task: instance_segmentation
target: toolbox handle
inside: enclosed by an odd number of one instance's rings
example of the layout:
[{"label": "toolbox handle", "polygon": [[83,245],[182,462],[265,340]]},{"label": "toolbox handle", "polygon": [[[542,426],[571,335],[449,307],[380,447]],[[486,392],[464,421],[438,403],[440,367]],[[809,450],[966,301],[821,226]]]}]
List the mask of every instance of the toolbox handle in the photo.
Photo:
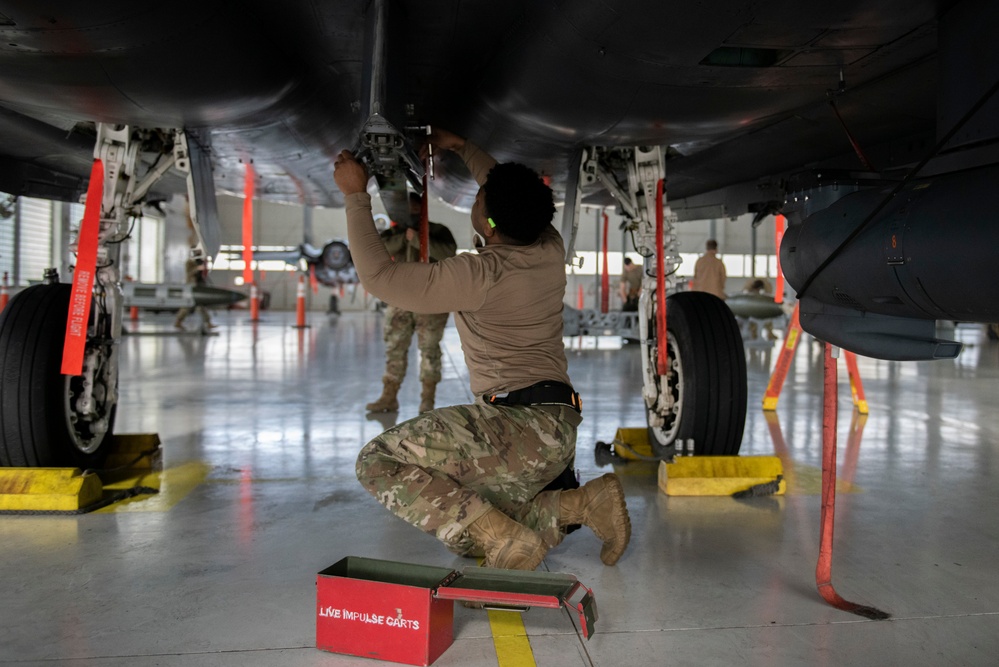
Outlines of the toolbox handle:
[{"label": "toolbox handle", "polygon": [[486,610],[499,611],[504,611],[520,613],[525,613],[531,609],[527,606],[510,606],[494,604],[484,604],[482,608]]},{"label": "toolbox handle", "polygon": [[[592,591],[571,575],[552,573],[511,571],[492,568],[467,568],[460,578],[449,574],[433,592],[433,597],[437,599],[479,603],[482,608],[498,610],[523,612],[533,607],[558,609],[564,606],[568,610],[575,610],[579,616],[583,637],[590,640],[598,616],[595,598]],[[462,579],[463,586],[455,585]]]}]

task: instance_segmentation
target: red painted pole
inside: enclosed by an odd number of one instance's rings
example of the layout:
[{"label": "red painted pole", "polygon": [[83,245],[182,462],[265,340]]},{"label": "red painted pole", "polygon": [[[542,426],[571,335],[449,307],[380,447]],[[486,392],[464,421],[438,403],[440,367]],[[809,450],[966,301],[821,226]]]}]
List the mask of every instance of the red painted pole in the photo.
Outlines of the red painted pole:
[{"label": "red painted pole", "polygon": [[664,187],[664,180],[660,179],[657,184],[656,203],[656,240],[657,294],[656,333],[658,346],[657,363],[657,374],[661,376],[666,375],[669,367],[667,355],[667,342],[666,289],[664,254],[664,214],[663,209]]},{"label": "red painted pole", "polygon": [[779,214],[775,216],[775,237],[776,259],[776,274],[774,299],[777,304],[783,303],[784,289],[784,279],[780,263],[780,247],[786,223],[785,216]]},{"label": "red painted pole", "polygon": [[315,264],[309,264],[309,282],[312,293],[318,295],[318,280],[315,273]]},{"label": "red painted pole", "polygon": [[609,309],[609,258],[608,237],[609,217],[607,213],[603,213],[603,234],[602,247],[603,261],[601,283],[601,313],[607,313]]},{"label": "red painted pole", "polygon": [[242,223],[243,257],[244,262],[243,275],[244,284],[252,284],[254,281],[252,269],[253,253],[253,215],[254,179],[254,171],[252,165],[246,163]]}]

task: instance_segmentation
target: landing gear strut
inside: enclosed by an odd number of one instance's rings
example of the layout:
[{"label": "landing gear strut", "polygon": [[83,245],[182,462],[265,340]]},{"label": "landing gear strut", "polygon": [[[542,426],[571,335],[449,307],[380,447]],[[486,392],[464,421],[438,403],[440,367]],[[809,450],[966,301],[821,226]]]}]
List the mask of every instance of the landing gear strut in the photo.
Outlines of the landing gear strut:
[{"label": "landing gear strut", "polygon": [[[141,215],[141,201],[152,185],[173,166],[186,174],[193,207],[205,198],[206,189],[194,179],[204,175],[204,159],[193,165],[184,131],[174,130],[172,148],[141,180],[136,177],[139,149],[144,138],[163,135],[160,131],[146,132],[99,124],[94,154],[103,164],[104,183],[101,201],[96,263],[90,311],[84,314],[86,333],[82,369],[78,375],[62,374],[63,347],[73,286],[60,282],[55,270],[47,270],[44,283],[30,287],[17,294],[0,315],[0,465],[28,467],[65,466],[88,468],[99,467],[108,452],[116,414],[118,397],[118,351],[122,332],[123,306],[119,257],[121,243],[127,238],[129,218]],[[199,249],[206,250],[202,229],[196,228]],[[214,212],[213,200],[200,208]]]}]

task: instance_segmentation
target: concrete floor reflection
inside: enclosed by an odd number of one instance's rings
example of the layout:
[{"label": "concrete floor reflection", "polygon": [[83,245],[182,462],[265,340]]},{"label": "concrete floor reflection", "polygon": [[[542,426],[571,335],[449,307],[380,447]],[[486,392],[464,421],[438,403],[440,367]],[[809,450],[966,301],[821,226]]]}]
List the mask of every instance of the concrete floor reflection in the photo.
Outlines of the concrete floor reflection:
[{"label": "concrete floor reflection", "polygon": [[[602,566],[599,539],[582,529],[549,553],[542,568],[575,574],[595,591],[601,615],[592,640],[581,640],[570,614],[535,608],[523,617],[535,663],[541,665],[885,665],[994,664],[999,648],[999,584],[994,561],[999,542],[999,390],[999,344],[987,341],[979,328],[958,327],[955,334],[969,346],[956,361],[910,363],[858,360],[871,414],[854,418],[845,372],[840,372],[840,494],[837,500],[835,573],[843,597],[892,612],[891,622],[874,622],[830,608],[817,595],[815,585],[821,474],[821,347],[807,338],[800,344],[775,413],[759,409],[778,348],[748,349],[749,403],[742,453],[780,456],[792,486],[786,496],[745,499],[667,497],[658,491],[655,464],[636,462],[600,466],[593,456],[596,441],[610,441],[619,427],[644,427],[639,346],[608,338],[566,339],[570,374],[585,403],[577,444],[577,464],[584,481],[611,469],[622,475],[633,524],[633,542],[617,567]],[[159,432],[167,469],[202,478],[171,506],[70,517],[0,517],[0,575],[6,583],[0,613],[0,664],[137,665],[372,665],[378,662],[318,652],[314,647],[315,573],[345,556],[354,555],[451,567],[466,567],[434,540],[391,516],[359,487],[353,471],[357,450],[387,427],[416,415],[420,393],[415,362],[401,390],[399,413],[368,417],[363,406],[378,395],[384,362],[380,314],[347,312],[335,321],[310,313],[310,328],[294,329],[294,314],[265,312],[256,326],[234,310],[219,316],[218,336],[162,335],[171,325],[170,316],[143,316],[136,334],[124,338],[118,432]],[[498,665],[487,614],[460,607],[455,610],[455,642],[435,665]],[[457,334],[451,325],[445,332],[439,405],[472,401]]]}]

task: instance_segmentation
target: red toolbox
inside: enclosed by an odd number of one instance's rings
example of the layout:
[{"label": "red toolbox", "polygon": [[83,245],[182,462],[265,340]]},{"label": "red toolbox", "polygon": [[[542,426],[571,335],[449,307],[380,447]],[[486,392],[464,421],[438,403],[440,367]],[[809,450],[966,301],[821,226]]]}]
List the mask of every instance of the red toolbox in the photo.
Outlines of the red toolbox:
[{"label": "red toolbox", "polygon": [[346,557],[317,574],[316,646],[322,650],[414,665],[431,665],[453,642],[453,613],[455,600],[481,602],[485,607],[524,610],[531,607],[557,608],[564,606],[577,612],[584,637],[589,638],[597,618],[596,604],[591,590],[582,585],[573,575],[468,567],[459,572],[453,569],[357,557]]}]

